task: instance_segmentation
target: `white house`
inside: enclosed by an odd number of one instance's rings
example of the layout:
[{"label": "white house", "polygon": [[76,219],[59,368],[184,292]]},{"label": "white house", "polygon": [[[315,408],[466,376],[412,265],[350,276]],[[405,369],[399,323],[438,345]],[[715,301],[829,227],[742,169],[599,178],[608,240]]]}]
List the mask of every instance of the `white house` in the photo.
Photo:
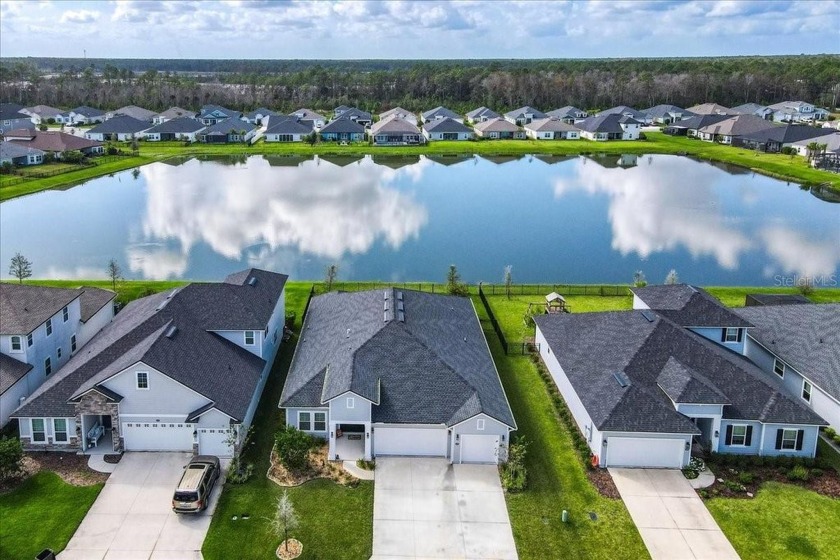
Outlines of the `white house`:
[{"label": "white house", "polygon": [[314,131],[313,125],[313,121],[302,121],[298,118],[283,116],[274,116],[269,118],[264,135],[265,142],[301,142]]},{"label": "white house", "polygon": [[448,117],[438,119],[432,120],[423,124],[422,133],[427,140],[469,140],[474,138],[474,131],[461,122]]},{"label": "white house", "polygon": [[68,125],[85,125],[103,122],[105,119],[105,112],[98,109],[87,106],[79,106],[67,112],[59,114],[55,118],[56,123]]},{"label": "white house", "polygon": [[559,118],[544,118],[534,120],[524,125],[525,132],[528,137],[534,139],[552,140],[567,139],[572,140],[580,138],[580,129],[573,125],[563,121]]},{"label": "white house", "polygon": [[770,105],[766,108],[772,110],[772,120],[778,122],[812,122],[818,120],[826,120],[830,113],[825,109],[816,107],[812,104],[802,101],[786,101]]}]

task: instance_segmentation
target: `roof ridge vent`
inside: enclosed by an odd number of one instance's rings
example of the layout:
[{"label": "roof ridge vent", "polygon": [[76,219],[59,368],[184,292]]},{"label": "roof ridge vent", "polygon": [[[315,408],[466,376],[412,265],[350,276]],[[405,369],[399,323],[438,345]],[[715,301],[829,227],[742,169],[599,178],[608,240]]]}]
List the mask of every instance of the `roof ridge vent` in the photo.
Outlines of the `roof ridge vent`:
[{"label": "roof ridge vent", "polygon": [[247,284],[251,286],[255,286],[256,285],[258,280],[255,276],[252,276],[248,279]]},{"label": "roof ridge vent", "polygon": [[179,288],[174,288],[159,304],[155,310],[158,311],[162,310],[169,302],[179,290]]},{"label": "roof ridge vent", "polygon": [[623,388],[627,388],[630,384],[630,380],[624,372],[614,372],[613,375],[618,384]]},{"label": "roof ridge vent", "polygon": [[405,321],[405,315],[404,311],[398,311],[397,316],[398,321],[404,323]]}]

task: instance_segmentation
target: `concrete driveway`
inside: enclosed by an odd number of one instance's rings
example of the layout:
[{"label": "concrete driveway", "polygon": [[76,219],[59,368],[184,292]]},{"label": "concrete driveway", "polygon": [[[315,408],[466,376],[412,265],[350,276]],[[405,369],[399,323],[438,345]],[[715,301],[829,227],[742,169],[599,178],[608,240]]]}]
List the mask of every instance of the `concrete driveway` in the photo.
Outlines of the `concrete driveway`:
[{"label": "concrete driveway", "polygon": [[738,555],[688,481],[679,470],[609,468],[610,472],[625,504],[653,560],[738,560]]},{"label": "concrete driveway", "polygon": [[378,458],[375,473],[373,544],[373,560],[394,560],[444,558],[453,559],[482,559],[517,560],[517,555],[496,465],[451,465],[444,459],[410,458]]},{"label": "concrete driveway", "polygon": [[223,482],[223,477],[216,484],[208,508],[199,515],[178,515],[171,511],[171,499],[184,467],[193,455],[187,453],[129,452],[124,455],[64,551],[57,556],[61,560],[202,560],[200,550],[216,506]]}]

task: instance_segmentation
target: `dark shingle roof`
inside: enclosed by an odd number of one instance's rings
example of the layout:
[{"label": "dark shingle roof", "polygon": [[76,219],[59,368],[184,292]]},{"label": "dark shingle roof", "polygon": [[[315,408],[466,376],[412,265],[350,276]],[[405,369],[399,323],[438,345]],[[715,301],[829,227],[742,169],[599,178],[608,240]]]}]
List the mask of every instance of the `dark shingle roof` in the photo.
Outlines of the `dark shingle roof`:
[{"label": "dark shingle roof", "polygon": [[776,355],[833,397],[840,400],[840,304],[804,304],[800,305],[777,305],[738,308],[737,313],[756,326],[747,334]]},{"label": "dark shingle roof", "polygon": [[645,116],[643,112],[637,110],[631,107],[621,105],[623,106],[618,106],[607,109],[598,113],[597,112],[597,116],[609,115],[613,114],[618,115],[627,115],[635,119],[644,120]]},{"label": "dark shingle roof", "polygon": [[90,118],[101,117],[105,115],[105,112],[99,109],[94,108],[87,106],[80,106],[73,109],[68,112],[73,112],[84,116]]},{"label": "dark shingle roof", "polygon": [[716,124],[731,117],[727,115],[709,114],[705,114],[703,115],[697,115],[684,119],[675,122],[670,125],[672,127],[686,128],[687,129],[696,130],[709,125]]},{"label": "dark shingle roof", "polygon": [[112,291],[88,286],[83,286],[79,289],[83,291],[80,298],[81,316],[81,321],[86,322],[101,309],[107,304],[113,301],[116,297],[116,293]]},{"label": "dark shingle roof", "polygon": [[430,120],[438,118],[451,118],[456,119],[461,117],[458,114],[451,110],[443,106],[439,106],[433,109],[425,111],[422,114],[424,120]]},{"label": "dark shingle roof", "polygon": [[685,118],[695,116],[695,114],[680,107],[668,104],[661,104],[639,111],[649,119],[665,117],[669,114],[682,114],[681,118]]},{"label": "dark shingle roof", "polygon": [[10,388],[19,380],[25,376],[33,367],[32,365],[19,361],[9,356],[4,353],[0,353],[0,395]]},{"label": "dark shingle roof", "polygon": [[30,115],[20,112],[24,107],[20,105],[12,103],[0,103],[0,120],[30,119]]},{"label": "dark shingle roof", "polygon": [[205,128],[205,126],[201,121],[188,117],[176,117],[166,121],[147,130],[146,134],[165,133],[193,133]]},{"label": "dark shingle roof", "polygon": [[806,125],[800,125],[795,124],[791,125],[775,126],[749,133],[743,134],[740,138],[754,141],[763,142],[773,141],[785,144],[822,137],[833,134],[835,131],[828,128],[818,128]]},{"label": "dark shingle roof", "polygon": [[114,116],[119,115],[129,116],[139,120],[148,122],[152,120],[152,118],[156,116],[156,112],[134,105],[130,105],[119,108],[113,111]]},{"label": "dark shingle roof", "polygon": [[424,124],[423,128],[429,132],[452,133],[464,133],[473,132],[470,128],[458,121],[448,117],[437,119]]},{"label": "dark shingle roof", "polygon": [[302,121],[298,119],[290,117],[280,117],[270,116],[268,127],[264,134],[307,134],[312,133],[314,129],[312,125],[312,121]]},{"label": "dark shingle roof", "polygon": [[[388,289],[349,293],[330,293],[312,299],[280,402],[280,406],[317,406],[350,390],[373,402],[373,419],[378,422],[455,424],[482,412],[510,426],[516,426],[474,309],[469,299],[404,290]],[[399,306],[404,306],[404,321],[399,320]]]},{"label": "dark shingle roof", "polygon": [[477,119],[482,118],[486,119],[497,118],[501,116],[496,112],[486,107],[482,106],[467,113],[466,116],[470,119]]},{"label": "dark shingle roof", "polygon": [[105,133],[103,134],[120,133],[137,133],[151,128],[150,122],[137,119],[131,116],[119,114],[101,123],[87,131],[87,133],[96,134]]},{"label": "dark shingle roof", "polygon": [[179,107],[170,107],[170,108],[156,115],[167,119],[173,119],[183,117],[193,118],[197,115],[195,112],[183,109]]},{"label": "dark shingle roof", "polygon": [[754,294],[747,294],[746,299],[746,305],[781,305],[804,304],[814,303],[802,294],[776,294],[756,293]]},{"label": "dark shingle roof", "polygon": [[350,108],[343,112],[340,116],[342,118],[346,118],[352,120],[372,121],[372,118],[370,113],[357,108]]},{"label": "dark shingle roof", "polygon": [[607,133],[623,133],[624,129],[621,127],[620,120],[623,115],[617,113],[601,114],[597,116],[591,116],[574,125],[581,130],[594,133],[598,132]]},{"label": "dark shingle roof", "polygon": [[52,316],[60,312],[63,308],[82,295],[82,290],[58,288],[8,283],[0,283],[0,334],[7,335],[15,334],[22,335],[30,333]]},{"label": "dark shingle roof", "polygon": [[241,114],[241,112],[226,108],[218,105],[209,104],[201,107],[201,111],[198,118],[203,118],[211,116],[215,113],[228,116],[226,117],[236,117],[238,118]]},{"label": "dark shingle roof", "polygon": [[355,133],[362,134],[366,131],[364,126],[342,115],[342,116],[326,124],[320,131],[322,133]]},{"label": "dark shingle roof", "polygon": [[232,118],[219,121],[201,131],[201,135],[215,135],[246,134],[255,130],[259,127],[248,122]]},{"label": "dark shingle roof", "polygon": [[396,115],[392,115],[373,124],[370,131],[372,135],[387,133],[391,134],[416,135],[420,135],[420,129],[413,123],[403,119]]},{"label": "dark shingle roof", "polygon": [[514,119],[524,118],[528,114],[532,115],[533,119],[545,118],[546,114],[539,110],[529,106],[524,106],[508,112],[503,116]]},{"label": "dark shingle roof", "polygon": [[0,159],[15,159],[21,157],[25,157],[29,155],[44,155],[45,151],[30,147],[24,143],[17,141],[0,141]]},{"label": "dark shingle roof", "polygon": [[673,402],[678,403],[721,404],[729,404],[728,398],[700,373],[693,369],[686,366],[673,357],[670,357],[657,378],[657,383]]},{"label": "dark shingle roof", "polygon": [[651,309],[684,327],[749,327],[753,326],[739,315],[723,305],[706,291],[687,284],[674,284],[672,285],[653,285],[639,288],[635,287],[630,290]]},{"label": "dark shingle roof", "polygon": [[580,118],[579,115],[583,115],[587,113],[586,112],[573,106],[565,106],[558,109],[553,110],[546,113],[547,117],[562,118]]}]

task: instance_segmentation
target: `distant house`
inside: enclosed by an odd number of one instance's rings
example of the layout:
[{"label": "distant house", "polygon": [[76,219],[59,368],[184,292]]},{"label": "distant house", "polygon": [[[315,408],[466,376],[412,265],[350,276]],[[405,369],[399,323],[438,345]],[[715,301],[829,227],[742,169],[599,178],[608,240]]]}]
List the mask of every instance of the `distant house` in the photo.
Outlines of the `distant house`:
[{"label": "distant house", "polygon": [[524,125],[534,120],[546,118],[546,114],[530,106],[524,106],[504,114],[504,118],[509,122],[518,126]]},{"label": "distant house", "polygon": [[289,116],[294,117],[301,121],[311,121],[315,129],[320,129],[326,124],[327,120],[324,116],[309,109],[301,108],[289,114]]},{"label": "distant house", "polygon": [[786,147],[790,147],[796,142],[804,141],[813,142],[821,142],[820,138],[832,134],[831,130],[799,124],[791,124],[768,128],[744,134],[732,140],[732,145],[766,152],[775,153]]},{"label": "distant house", "polygon": [[580,138],[580,131],[577,127],[558,118],[543,118],[534,120],[529,123],[524,125],[525,132],[528,137],[534,139],[552,140],[567,139],[573,140]]},{"label": "distant house", "polygon": [[698,133],[698,130],[703,127],[719,123],[731,117],[727,115],[710,114],[712,115],[698,115],[681,120],[673,122],[665,127],[664,132],[671,135],[695,137]]},{"label": "distant house", "polygon": [[479,122],[483,122],[492,119],[501,117],[501,115],[486,107],[483,106],[466,113],[466,120],[470,123],[474,124]]},{"label": "distant house", "polygon": [[721,105],[714,103],[705,103],[686,108],[687,111],[696,115],[729,115],[733,116],[738,114],[730,109]]},{"label": "distant house", "polygon": [[52,153],[56,159],[62,159],[66,153],[78,151],[85,155],[95,155],[104,153],[104,143],[57,131],[49,131],[27,130],[14,130],[5,136],[6,140],[13,141],[21,145]]},{"label": "distant house", "polygon": [[516,125],[500,117],[499,117],[476,123],[474,129],[476,136],[486,139],[525,139],[525,132]]},{"label": "distant house", "polygon": [[91,140],[104,141],[116,140],[119,141],[126,141],[143,137],[143,132],[152,128],[153,126],[149,120],[139,120],[133,117],[124,115],[117,115],[97,125],[86,132],[85,137]]},{"label": "distant house", "polygon": [[800,140],[792,143],[791,146],[796,150],[799,155],[807,156],[809,152],[809,148],[808,146],[815,142],[825,145],[825,152],[829,154],[840,154],[840,132],[832,129],[822,129],[830,131],[830,134],[813,139]]},{"label": "distant house", "polygon": [[23,106],[17,104],[7,103],[0,103],[0,134],[13,130],[20,129],[34,129],[35,126],[30,115],[22,112]]},{"label": "distant house", "polygon": [[231,118],[240,119],[242,114],[241,112],[229,109],[216,105],[204,105],[201,110],[197,118],[199,120],[206,126],[210,126],[227,119]]},{"label": "distant house", "polygon": [[645,116],[645,122],[650,123],[663,124],[667,125],[674,122],[695,116],[695,115],[682,108],[674,105],[664,104],[660,104],[641,111]]},{"label": "distant house", "polygon": [[255,125],[238,119],[228,119],[209,126],[197,134],[198,138],[200,142],[209,143],[248,143],[256,134],[259,128]]},{"label": "distant house", "polygon": [[581,131],[580,136],[586,139],[596,141],[619,140],[633,140],[638,139],[641,128],[641,123],[630,117],[620,113],[600,113],[599,115],[588,117],[576,125]]},{"label": "distant house", "polygon": [[449,118],[463,123],[463,119],[461,116],[447,108],[439,106],[435,108],[422,113],[422,121],[425,123],[438,119]]},{"label": "distant house", "polygon": [[319,131],[322,141],[355,142],[363,141],[365,138],[365,127],[361,124],[348,118],[340,117],[328,123]]},{"label": "distant house", "polygon": [[342,116],[343,113],[351,109],[351,107],[345,105],[341,105],[337,107],[336,107],[333,112],[333,118],[336,119]]},{"label": "distant house", "polygon": [[416,124],[418,121],[417,115],[400,107],[396,107],[381,113],[378,116],[380,121],[388,118],[394,115],[398,118],[408,121],[414,124]]},{"label": "distant house", "polygon": [[474,138],[474,131],[461,122],[448,117],[441,119],[436,119],[426,123],[423,126],[423,135],[429,140],[469,140]]},{"label": "distant house", "polygon": [[647,122],[646,116],[643,112],[628,106],[621,105],[598,112],[596,116],[603,116],[615,114],[617,115],[629,117],[641,123]]},{"label": "distant house", "polygon": [[147,141],[175,141],[180,140],[194,142],[197,140],[197,134],[205,129],[205,125],[199,120],[186,116],[168,119],[145,131],[144,136]]},{"label": "distant house", "polygon": [[259,126],[263,126],[266,124],[269,117],[276,116],[280,114],[264,107],[261,107],[244,114],[240,118],[245,122]]},{"label": "distant house", "polygon": [[20,110],[20,112],[29,115],[32,121],[35,125],[46,124],[51,120],[53,122],[57,122],[55,118],[63,112],[59,109],[44,105],[34,105],[36,106],[26,107]]},{"label": "distant house", "polygon": [[370,113],[361,110],[357,108],[348,108],[342,112],[340,118],[346,119],[357,123],[365,127],[372,125],[372,117]]},{"label": "distant house", "polygon": [[370,133],[374,144],[379,146],[386,145],[392,146],[397,145],[415,145],[421,143],[423,136],[419,128],[413,123],[407,120],[402,119],[397,114],[393,114],[383,120],[378,121],[371,126]]},{"label": "distant house", "polygon": [[184,117],[193,119],[197,116],[195,112],[186,110],[178,107],[172,107],[163,112],[155,115],[152,119],[153,124],[158,125],[170,120]]},{"label": "distant house", "polygon": [[712,142],[719,142],[725,144],[732,144],[733,139],[746,135],[753,134],[757,132],[774,128],[774,125],[766,120],[754,115],[738,115],[721,121],[717,123],[702,127],[698,131],[697,136],[702,140]]},{"label": "distant house", "polygon": [[768,109],[772,110],[772,120],[779,122],[812,122],[818,120],[826,120],[830,113],[825,109],[816,107],[812,104],[802,101],[786,101],[768,106]]},{"label": "distant house", "polygon": [[299,119],[291,117],[270,117],[264,135],[265,142],[301,142],[314,131],[314,125],[312,121],[302,121]]},{"label": "distant house", "polygon": [[24,145],[20,142],[10,141],[0,141],[0,166],[7,163],[18,167],[23,166],[35,165],[43,163],[45,152],[41,150]]},{"label": "distant house", "polygon": [[547,117],[559,119],[569,124],[573,124],[580,121],[589,116],[587,112],[572,106],[565,106],[546,113]]},{"label": "distant house", "polygon": [[751,114],[766,119],[771,119],[773,114],[773,110],[766,106],[760,105],[756,103],[747,103],[731,108],[730,111],[737,114]]},{"label": "distant house", "polygon": [[129,116],[138,120],[151,123],[153,119],[158,113],[133,105],[128,105],[106,113],[105,120],[108,120],[120,115]]},{"label": "distant house", "polygon": [[105,112],[101,110],[87,106],[80,106],[59,115],[55,117],[56,123],[68,125],[83,125],[99,123],[105,120]]}]

